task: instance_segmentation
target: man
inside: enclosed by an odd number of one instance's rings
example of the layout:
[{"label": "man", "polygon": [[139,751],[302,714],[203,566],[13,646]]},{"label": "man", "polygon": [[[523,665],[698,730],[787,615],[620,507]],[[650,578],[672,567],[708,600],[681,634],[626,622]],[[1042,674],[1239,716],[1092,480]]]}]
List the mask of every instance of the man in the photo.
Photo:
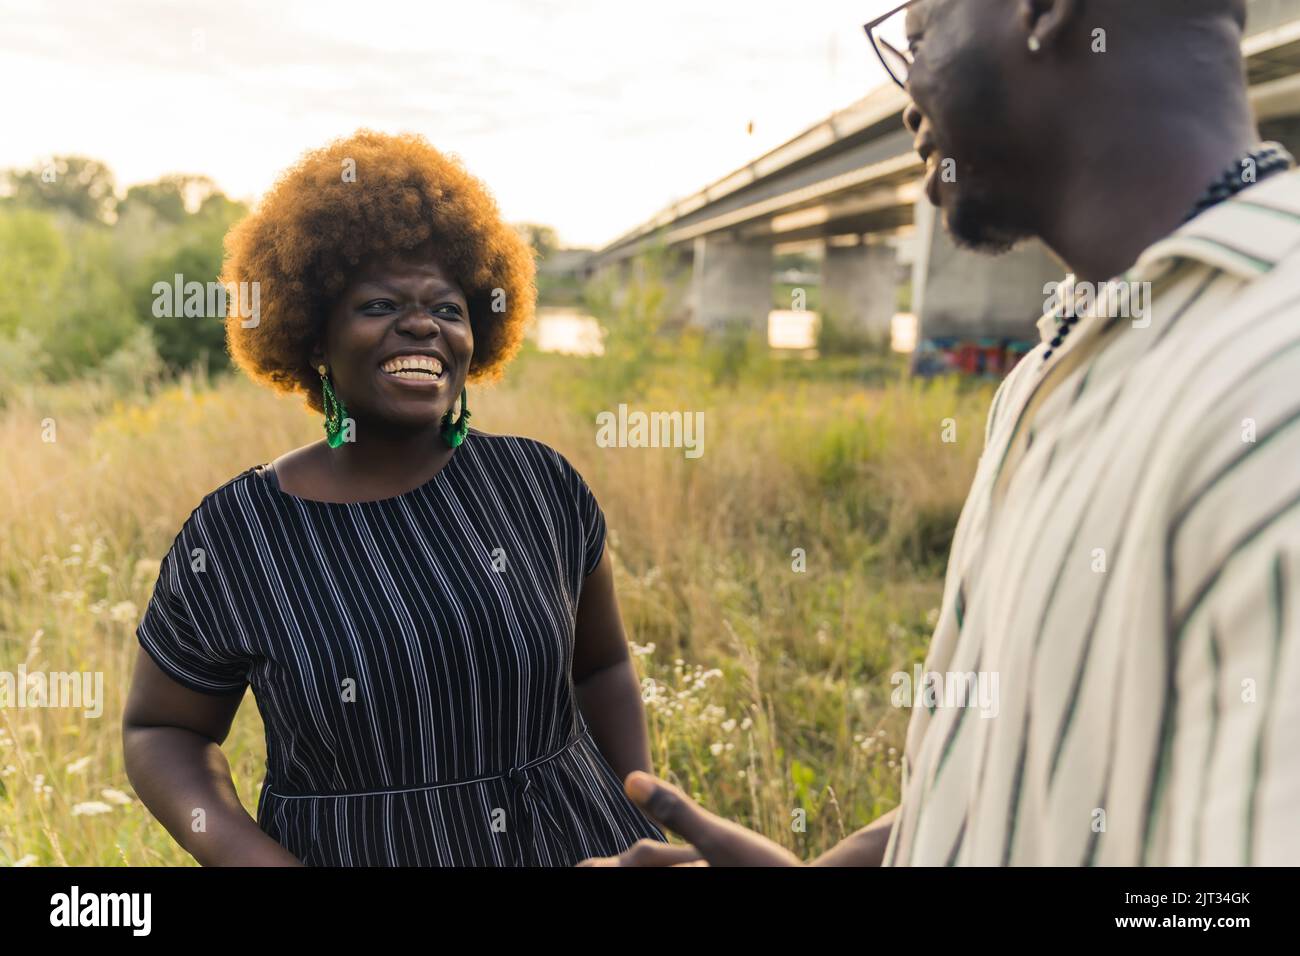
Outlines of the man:
[{"label": "man", "polygon": [[[956,530],[927,673],[998,675],[1001,707],[992,719],[961,706],[917,707],[908,730],[900,807],[813,861],[825,865],[1300,864],[1300,758],[1293,739],[1300,722],[1300,178],[1285,151],[1257,143],[1240,56],[1245,0],[918,0],[907,9],[910,63],[905,121],[929,166],[927,190],[959,242],[995,251],[1032,235],[1041,238],[1075,274],[1038,324],[1044,341],[1016,367],[994,397],[977,475]],[[674,786],[635,773],[625,783],[630,796],[691,846],[638,845],[606,864],[796,864],[790,852],[697,806]],[[936,175],[953,159],[956,178]]]}]

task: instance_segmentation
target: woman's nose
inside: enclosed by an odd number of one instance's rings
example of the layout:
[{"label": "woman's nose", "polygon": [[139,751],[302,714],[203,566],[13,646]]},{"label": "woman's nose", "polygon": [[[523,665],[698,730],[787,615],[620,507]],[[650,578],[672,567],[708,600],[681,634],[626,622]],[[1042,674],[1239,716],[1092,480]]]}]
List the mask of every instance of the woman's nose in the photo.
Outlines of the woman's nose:
[{"label": "woman's nose", "polygon": [[428,342],[438,338],[442,338],[442,327],[434,317],[427,312],[417,309],[401,313],[394,325],[396,332],[401,336],[415,342]]},{"label": "woman's nose", "polygon": [[432,337],[440,334],[440,328],[437,321],[427,308],[416,305],[403,310],[399,315],[396,323],[398,330],[417,337]]}]

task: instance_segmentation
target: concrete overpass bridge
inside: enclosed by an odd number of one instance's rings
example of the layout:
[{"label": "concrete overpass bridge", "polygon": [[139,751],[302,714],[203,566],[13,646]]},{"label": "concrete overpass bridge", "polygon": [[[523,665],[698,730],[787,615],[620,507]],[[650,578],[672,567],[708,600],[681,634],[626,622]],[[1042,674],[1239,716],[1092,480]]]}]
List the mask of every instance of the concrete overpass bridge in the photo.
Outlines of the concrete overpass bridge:
[{"label": "concrete overpass bridge", "polygon": [[[896,308],[898,285],[911,279],[913,312],[919,317],[922,336],[969,336],[1035,339],[1034,323],[1041,313],[1043,283],[1060,278],[1061,268],[1037,243],[993,259],[957,249],[936,222],[936,212],[922,194],[923,167],[901,122],[904,94],[891,83],[811,127],[789,141],[670,207],[592,255],[587,268],[597,273],[626,268],[642,252],[665,245],[690,272],[690,319],[705,329],[740,320],[762,329],[772,306],[773,250],[815,244],[822,248],[821,302],[853,327],[869,334],[886,335]],[[1300,156],[1300,0],[1252,0],[1244,47],[1254,109],[1265,139],[1276,139]]]}]

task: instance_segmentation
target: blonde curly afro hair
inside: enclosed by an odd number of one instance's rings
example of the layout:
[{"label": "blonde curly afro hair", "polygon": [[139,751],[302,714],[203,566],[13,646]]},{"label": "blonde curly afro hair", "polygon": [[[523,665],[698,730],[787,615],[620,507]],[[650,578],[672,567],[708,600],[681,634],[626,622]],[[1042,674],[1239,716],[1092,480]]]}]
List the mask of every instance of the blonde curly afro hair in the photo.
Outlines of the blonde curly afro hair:
[{"label": "blonde curly afro hair", "polygon": [[254,379],[282,392],[302,392],[312,409],[322,410],[318,374],[310,362],[310,351],[323,333],[326,316],[362,260],[428,252],[456,279],[466,297],[474,343],[469,382],[494,381],[517,352],[535,307],[535,262],[530,246],[503,220],[490,193],[456,161],[436,150],[417,134],[389,135],[364,129],[310,152],[281,176],[251,214],[232,227],[226,237],[222,283],[259,283],[258,323],[247,329],[235,308],[226,319],[227,344],[234,362]]}]

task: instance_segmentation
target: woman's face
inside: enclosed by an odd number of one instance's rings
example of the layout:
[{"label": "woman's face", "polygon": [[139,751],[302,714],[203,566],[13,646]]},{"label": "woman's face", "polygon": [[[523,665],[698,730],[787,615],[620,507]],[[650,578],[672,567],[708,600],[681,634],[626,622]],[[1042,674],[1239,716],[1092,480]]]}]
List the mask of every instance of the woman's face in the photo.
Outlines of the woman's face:
[{"label": "woman's face", "polygon": [[407,430],[435,425],[455,403],[465,383],[473,351],[473,338],[466,297],[454,279],[434,259],[402,260],[363,263],[328,315],[323,343],[313,352],[313,365],[327,365],[334,389],[360,432],[368,427]]}]

